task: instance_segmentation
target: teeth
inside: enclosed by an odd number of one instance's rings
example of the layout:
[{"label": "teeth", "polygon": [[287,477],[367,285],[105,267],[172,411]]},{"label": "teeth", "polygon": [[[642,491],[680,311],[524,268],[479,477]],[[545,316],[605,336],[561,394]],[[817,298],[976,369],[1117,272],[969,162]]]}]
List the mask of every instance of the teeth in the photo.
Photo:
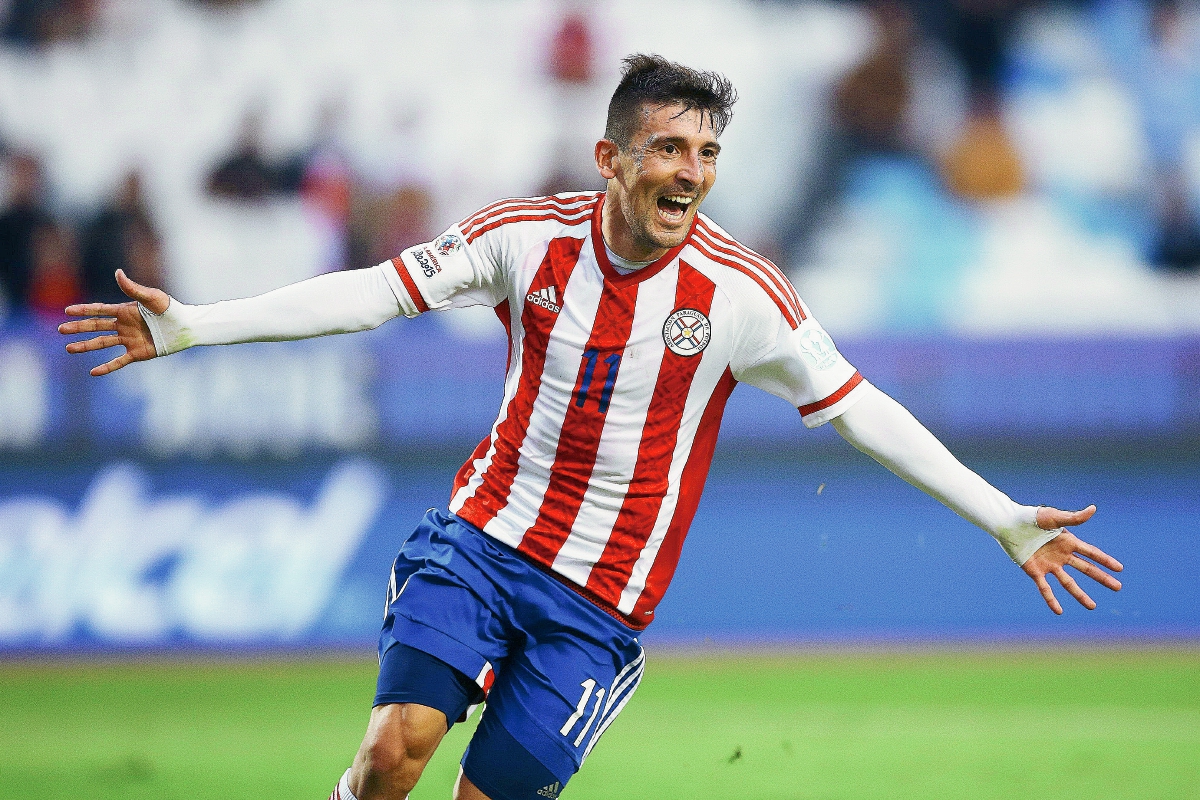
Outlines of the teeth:
[{"label": "teeth", "polygon": [[663,199],[686,206],[690,205],[693,200],[693,197],[679,196],[667,196]]}]

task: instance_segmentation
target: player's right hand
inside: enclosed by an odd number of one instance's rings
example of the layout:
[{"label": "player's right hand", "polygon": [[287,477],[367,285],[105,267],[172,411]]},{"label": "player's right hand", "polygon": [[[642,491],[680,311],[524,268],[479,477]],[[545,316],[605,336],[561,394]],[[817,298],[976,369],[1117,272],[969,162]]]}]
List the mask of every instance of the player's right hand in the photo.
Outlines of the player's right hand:
[{"label": "player's right hand", "polygon": [[72,305],[64,310],[68,316],[87,318],[65,322],[58,327],[59,332],[66,335],[101,332],[113,332],[108,334],[66,344],[68,353],[81,353],[123,345],[125,353],[89,370],[92,376],[105,375],[134,362],[148,360],[157,355],[151,333],[138,308],[138,302],[155,314],[162,314],[168,307],[172,298],[161,290],[141,285],[128,278],[122,270],[118,270],[115,278],[122,291],[134,301],[120,304],[92,303]]}]

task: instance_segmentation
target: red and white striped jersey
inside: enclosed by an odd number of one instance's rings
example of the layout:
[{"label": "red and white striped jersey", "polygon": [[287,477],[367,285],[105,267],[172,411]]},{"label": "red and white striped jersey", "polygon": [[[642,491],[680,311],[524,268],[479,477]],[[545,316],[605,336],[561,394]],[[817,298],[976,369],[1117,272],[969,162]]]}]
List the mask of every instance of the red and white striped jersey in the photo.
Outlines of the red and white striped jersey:
[{"label": "red and white striped jersey", "polygon": [[499,201],[465,220],[431,243],[411,248],[394,260],[389,279],[405,314],[480,304],[493,306],[510,335],[509,363],[501,408],[493,427],[456,476],[449,510],[513,548],[634,628],[645,628],[671,579],[706,478],[726,400],[739,380],[759,387],[797,406],[807,427],[815,427],[840,414],[860,397],[861,375],[843,359],[778,267],[737,242],[703,215],[698,215],[685,241],[649,266],[624,275],[610,265],[600,231],[602,193],[588,193]]}]

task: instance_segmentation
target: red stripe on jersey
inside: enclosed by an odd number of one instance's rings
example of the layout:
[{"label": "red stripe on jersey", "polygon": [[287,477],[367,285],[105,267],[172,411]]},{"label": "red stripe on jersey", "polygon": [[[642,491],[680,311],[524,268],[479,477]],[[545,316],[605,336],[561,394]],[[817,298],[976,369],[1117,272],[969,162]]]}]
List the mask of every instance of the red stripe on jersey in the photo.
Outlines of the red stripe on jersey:
[{"label": "red stripe on jersey", "polygon": [[[483,476],[483,482],[457,513],[480,529],[484,528],[506,504],[518,470],[519,449],[526,436],[534,404],[540,389],[549,338],[558,316],[543,307],[527,302],[523,307],[521,322],[524,333],[519,384],[507,407],[504,420],[497,426],[495,437],[495,454]],[[562,295],[577,262],[585,240],[564,237],[552,240],[529,288],[531,294],[554,285]]]},{"label": "red stripe on jersey", "polygon": [[511,367],[512,353],[512,332],[511,309],[509,300],[506,298],[493,309],[504,328],[508,342],[508,349],[506,365],[506,374]]},{"label": "red stripe on jersey", "polygon": [[[482,440],[459,470],[455,477],[450,496],[452,501],[457,494],[468,482],[475,471],[475,462],[485,456],[490,445],[490,435]],[[508,358],[506,368],[506,375],[511,366],[512,351],[510,301],[506,299],[493,308],[495,312],[503,325],[508,337]]]},{"label": "red stripe on jersey", "polygon": [[[668,350],[664,353],[647,413],[633,475],[620,511],[601,557],[593,567],[586,587],[614,607],[618,605],[622,591],[630,579],[633,568],[653,530],[668,488],[668,477],[690,387],[704,355],[682,356]],[[716,284],[681,259],[674,310],[690,308],[707,315],[711,309]]]},{"label": "red stripe on jersey", "polygon": [[490,434],[479,443],[455,475],[450,496],[452,502],[457,494],[469,481],[474,474],[476,461],[484,457],[490,446],[491,439]]},{"label": "red stripe on jersey", "polygon": [[414,281],[400,257],[396,257],[391,260],[393,265],[396,270],[419,313],[426,313],[429,309]]},{"label": "red stripe on jersey", "polygon": [[788,303],[783,300],[765,281],[759,274],[743,263],[716,254],[700,235],[692,237],[691,244],[708,259],[741,272],[756,282],[773,301],[793,330],[798,327],[798,322]]},{"label": "red stripe on jersey", "polygon": [[465,233],[467,228],[494,214],[505,213],[502,207],[513,205],[525,205],[537,203],[547,204],[565,208],[580,203],[585,203],[594,199],[596,193],[582,193],[565,199],[554,196],[550,196],[527,198],[508,198],[497,201],[485,207],[462,221],[459,225],[460,230]]},{"label": "red stripe on jersey", "polygon": [[605,281],[587,344],[582,354],[575,384],[567,409],[548,485],[535,522],[525,533],[518,547],[519,551],[547,565],[553,564],[559,550],[570,534],[580,509],[594,467],[610,401],[613,396],[621,359],[632,329],[638,286],[617,287]]},{"label": "red stripe on jersey", "polygon": [[856,371],[854,375],[841,387],[836,391],[825,398],[816,402],[799,407],[799,411],[802,416],[806,416],[829,407],[840,401],[861,382],[863,378],[860,372]]},{"label": "red stripe on jersey", "polygon": [[715,236],[710,229],[701,225],[696,235],[710,248],[750,268],[767,279],[774,288],[774,295],[785,302],[799,321],[805,320],[805,315],[791,284],[771,263],[753,256],[752,252],[740,246],[734,247],[724,243]]},{"label": "red stripe on jersey", "polygon": [[500,218],[474,230],[466,239],[468,244],[473,242],[479,237],[497,228],[510,223],[519,222],[546,221],[552,220],[567,224],[578,224],[587,220],[590,209],[585,209],[577,216],[567,216],[565,212],[549,211],[542,213]]},{"label": "red stripe on jersey", "polygon": [[737,382],[728,366],[706,406],[681,477],[676,507],[667,531],[647,576],[645,585],[631,615],[645,626],[653,619],[653,612],[673,577],[680,555],[683,543],[699,503],[711,462],[726,403]]},{"label": "red stripe on jersey", "polygon": [[752,263],[758,264],[773,277],[773,281],[791,300],[798,311],[801,321],[806,318],[801,301],[794,287],[777,265],[739,242],[724,234],[702,219],[700,225],[703,231],[713,239],[735,250]]}]

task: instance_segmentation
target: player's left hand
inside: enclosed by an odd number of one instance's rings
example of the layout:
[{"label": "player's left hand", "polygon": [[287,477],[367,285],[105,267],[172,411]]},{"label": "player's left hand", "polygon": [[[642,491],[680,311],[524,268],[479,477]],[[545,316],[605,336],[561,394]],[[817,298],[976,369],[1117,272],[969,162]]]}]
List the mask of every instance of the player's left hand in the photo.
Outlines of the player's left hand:
[{"label": "player's left hand", "polygon": [[[1115,592],[1121,589],[1120,581],[1100,568],[1097,563],[1117,573],[1123,569],[1122,564],[1098,548],[1083,541],[1065,529],[1059,535],[1041,547],[1022,565],[1022,569],[1033,579],[1046,603],[1056,615],[1064,613],[1045,576],[1053,574],[1066,590],[1090,611],[1097,605],[1065,570],[1068,565]],[[1095,513],[1096,507],[1091,505],[1081,511],[1069,512],[1043,506],[1037,510],[1037,526],[1046,531],[1084,523]]]}]

